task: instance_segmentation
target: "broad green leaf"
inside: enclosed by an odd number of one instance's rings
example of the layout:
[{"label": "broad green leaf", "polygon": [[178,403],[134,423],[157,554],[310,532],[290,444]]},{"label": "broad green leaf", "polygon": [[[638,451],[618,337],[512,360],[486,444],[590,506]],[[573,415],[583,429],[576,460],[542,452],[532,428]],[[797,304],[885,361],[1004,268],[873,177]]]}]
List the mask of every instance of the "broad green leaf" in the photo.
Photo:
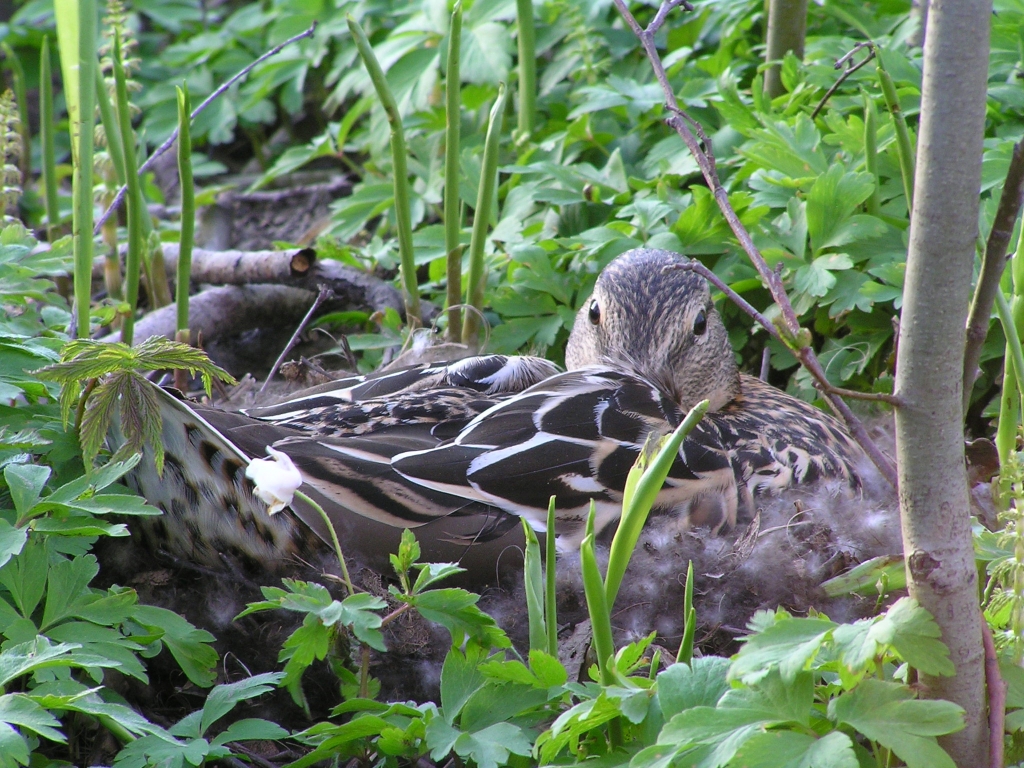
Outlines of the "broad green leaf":
[{"label": "broad green leaf", "polygon": [[200,728],[200,734],[206,734],[210,726],[233,709],[239,702],[255,698],[274,689],[283,678],[285,673],[275,672],[256,675],[234,683],[215,686],[210,692],[203,707]]},{"label": "broad green leaf", "polygon": [[784,730],[776,730],[754,735],[737,751],[736,763],[746,768],[859,768],[859,763],[850,738],[844,733],[836,731],[819,738],[800,732]]},{"label": "broad green leaf", "polygon": [[276,723],[263,719],[251,718],[237,721],[233,723],[225,730],[212,740],[212,745],[221,745],[236,741],[255,740],[274,740],[286,738],[290,735],[289,731]]},{"label": "broad green leaf", "polygon": [[472,760],[478,768],[496,768],[507,763],[510,755],[530,756],[532,749],[532,741],[520,727],[506,722],[500,722],[474,733],[462,733],[455,742],[454,750],[459,756]]},{"label": "broad green leaf", "polygon": [[910,691],[903,686],[869,678],[864,680],[851,692],[842,694],[829,703],[829,716],[838,722],[847,724],[868,738],[890,749],[911,768],[953,768],[954,763],[936,741],[935,737],[960,730],[963,726],[963,710],[951,702],[913,699]]},{"label": "broad green leaf", "polygon": [[4,477],[11,495],[16,510],[21,517],[27,515],[38,501],[41,493],[51,473],[50,467],[31,464],[12,464],[4,468]]},{"label": "broad green leaf", "polygon": [[29,765],[29,744],[23,735],[8,724],[0,721],[0,765],[6,766]]},{"label": "broad green leaf", "polygon": [[454,638],[464,635],[474,638],[483,645],[496,648],[510,647],[510,642],[506,634],[498,627],[493,618],[482,612],[476,604],[480,597],[460,588],[434,589],[407,599],[425,619],[439,623],[446,627]]},{"label": "broad green leaf", "polygon": [[28,534],[27,529],[15,527],[5,520],[0,519],[0,569],[13,557],[21,553],[28,538]]},{"label": "broad green leaf", "polygon": [[[848,235],[840,233],[840,228],[861,203],[869,197],[874,187],[874,177],[867,173],[847,172],[841,164],[832,164],[826,173],[818,176],[807,195],[807,223],[813,250],[816,254],[836,240],[838,245],[848,241],[847,237],[857,230],[856,224]],[[884,226],[878,233],[884,232]]]},{"label": "broad green leaf", "polygon": [[154,606],[139,605],[134,609],[133,616],[134,620],[151,630],[158,631],[162,641],[170,651],[188,678],[197,685],[204,687],[212,685],[216,678],[214,670],[219,655],[210,644],[216,639],[208,632],[197,628],[180,616],[168,610]]},{"label": "broad green leaf", "polygon": [[852,268],[853,264],[849,256],[845,254],[826,254],[816,258],[809,264],[798,268],[794,277],[794,286],[798,291],[817,297],[824,297],[836,284],[836,277],[831,270],[846,270]]},{"label": "broad green leaf", "polygon": [[693,658],[690,665],[678,663],[671,666],[657,676],[658,696],[665,719],[671,719],[675,714],[697,706],[714,707],[723,694],[730,688],[727,677],[730,666],[730,660],[715,656]]},{"label": "broad green leaf", "polygon": [[525,685],[518,683],[489,681],[471,695],[464,705],[460,714],[459,726],[465,731],[476,731],[494,724],[512,720],[517,716],[526,715],[544,705],[548,699],[547,690],[531,685]]},{"label": "broad green leaf", "polygon": [[778,669],[774,667],[768,674],[749,687],[732,688],[723,695],[718,704],[718,710],[737,709],[759,713],[767,720],[777,720],[792,721],[804,726],[809,726],[811,709],[814,698],[814,682],[811,672],[798,672],[792,680],[784,682]]},{"label": "broad green leaf", "polygon": [[448,652],[442,668],[440,685],[441,703],[445,719],[449,723],[453,722],[471,696],[485,684],[486,679],[477,666],[486,659],[486,652],[471,644],[466,649],[465,653],[454,647]]},{"label": "broad green leaf", "polygon": [[59,729],[60,724],[59,720],[30,697],[24,694],[15,693],[0,696],[0,723],[15,725],[27,729],[53,741],[66,744],[66,739]]},{"label": "broad green leaf", "polygon": [[838,625],[824,618],[783,618],[759,632],[748,637],[740,651],[734,658],[729,674],[730,678],[738,678],[749,684],[763,678],[771,667],[778,665],[784,681],[791,682],[796,676],[815,656],[828,636]]},{"label": "broad green leaf", "polygon": [[4,649],[0,654],[0,689],[5,688],[12,681],[37,669],[56,666],[72,666],[71,653],[81,647],[76,644],[66,643],[52,644],[47,638],[40,636],[32,640]]}]

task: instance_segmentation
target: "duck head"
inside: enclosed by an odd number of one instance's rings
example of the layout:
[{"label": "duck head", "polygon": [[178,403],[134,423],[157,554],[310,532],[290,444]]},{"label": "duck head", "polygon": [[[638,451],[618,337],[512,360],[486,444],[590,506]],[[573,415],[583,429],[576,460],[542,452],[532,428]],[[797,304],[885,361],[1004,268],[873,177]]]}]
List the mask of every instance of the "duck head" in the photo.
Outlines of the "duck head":
[{"label": "duck head", "polygon": [[709,400],[711,410],[718,410],[740,393],[739,373],[725,327],[713,304],[706,279],[691,271],[679,269],[686,259],[669,251],[650,249],[634,249],[619,256],[603,270],[597,281],[592,296],[578,312],[566,351],[566,365],[571,369],[594,365],[615,367],[650,381],[686,410],[705,398]]}]

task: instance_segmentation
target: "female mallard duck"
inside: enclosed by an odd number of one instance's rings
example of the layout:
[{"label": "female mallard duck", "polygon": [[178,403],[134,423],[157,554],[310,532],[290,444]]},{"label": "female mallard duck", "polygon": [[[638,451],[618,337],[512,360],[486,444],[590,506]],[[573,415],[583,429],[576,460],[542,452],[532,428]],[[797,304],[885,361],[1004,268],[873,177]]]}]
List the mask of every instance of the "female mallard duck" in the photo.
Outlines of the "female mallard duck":
[{"label": "female mallard duck", "polygon": [[489,356],[334,382],[301,393],[278,405],[233,414],[163,396],[165,469],[159,478],[150,460],[132,478],[140,492],[166,513],[150,525],[151,543],[180,556],[212,565],[232,557],[261,568],[272,568],[312,545],[311,531],[327,542],[328,532],[319,515],[296,500],[293,514],[269,515],[244,474],[248,462],[272,447],[290,457],[302,474],[303,490],[323,505],[345,548],[375,559],[394,551],[403,528],[414,528],[427,559],[455,560],[476,573],[492,572],[500,553],[516,535],[520,516],[542,531],[550,496],[556,496],[558,544],[565,550],[579,546],[591,499],[597,507],[597,527],[603,528],[618,517],[625,478],[650,434],[669,433],[693,404],[708,398],[711,411],[686,440],[656,503],[655,514],[671,515],[680,527],[704,526],[716,532],[753,513],[753,496],[824,479],[838,480],[856,492],[863,453],[837,421],[804,402],[740,372],[704,278],[681,268],[682,258],[667,251],[636,249],[617,258],[599,276],[592,297],[579,312],[566,350],[567,373],[540,358]]}]

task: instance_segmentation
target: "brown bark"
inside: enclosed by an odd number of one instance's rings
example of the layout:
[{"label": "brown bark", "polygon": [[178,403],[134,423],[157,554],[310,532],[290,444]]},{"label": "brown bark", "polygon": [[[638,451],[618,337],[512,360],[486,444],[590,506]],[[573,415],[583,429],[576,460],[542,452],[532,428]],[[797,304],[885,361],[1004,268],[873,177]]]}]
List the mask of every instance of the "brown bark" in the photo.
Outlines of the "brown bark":
[{"label": "brown bark", "polygon": [[895,410],[901,516],[910,592],[937,620],[957,671],[954,677],[922,677],[929,695],[955,702],[965,709],[966,728],[941,740],[959,767],[987,765],[989,752],[981,613],[979,608],[962,429],[963,363],[966,320],[977,228],[989,45],[991,0],[964,0],[932,4],[925,53],[915,191],[896,377],[896,395],[904,402]]}]

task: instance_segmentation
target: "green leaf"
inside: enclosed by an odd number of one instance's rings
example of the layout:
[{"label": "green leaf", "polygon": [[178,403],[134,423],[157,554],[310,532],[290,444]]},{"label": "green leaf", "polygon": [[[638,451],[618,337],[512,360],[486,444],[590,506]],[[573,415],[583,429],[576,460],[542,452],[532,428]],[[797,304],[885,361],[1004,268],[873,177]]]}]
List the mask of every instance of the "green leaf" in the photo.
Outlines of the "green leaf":
[{"label": "green leaf", "polygon": [[447,722],[452,724],[471,696],[485,684],[486,679],[477,666],[486,659],[486,651],[471,643],[466,649],[465,653],[454,647],[448,652],[442,668],[440,688],[442,711]]},{"label": "green leaf", "polygon": [[811,709],[814,698],[814,686],[813,677],[810,672],[798,672],[792,680],[784,681],[778,669],[774,668],[752,686],[731,689],[724,694],[718,704],[719,710],[736,709],[759,713],[768,721],[791,721],[809,727]]},{"label": "green leaf", "polygon": [[674,664],[657,676],[658,696],[664,716],[667,720],[682,711],[698,706],[715,707],[722,695],[730,688],[727,677],[730,666],[730,660],[715,656],[694,658],[689,665],[680,663]]},{"label": "green leaf", "polygon": [[249,718],[234,722],[224,731],[212,740],[212,745],[222,745],[230,742],[252,740],[274,740],[286,738],[290,735],[289,731],[276,723],[264,719],[254,718]]},{"label": "green leaf", "polygon": [[133,619],[152,631],[158,632],[162,641],[170,651],[184,673],[194,684],[204,687],[212,685],[216,678],[215,669],[218,658],[217,651],[209,644],[215,641],[215,637],[205,630],[198,629],[185,619],[169,610],[153,606],[138,605],[133,612]]},{"label": "green leaf", "polygon": [[205,734],[210,726],[233,709],[239,702],[255,698],[274,689],[283,678],[285,673],[275,672],[256,675],[231,684],[216,685],[210,692],[203,707],[199,735]]},{"label": "green leaf", "polygon": [[65,738],[58,728],[60,724],[59,720],[27,695],[18,693],[0,696],[0,723],[15,725],[27,729],[53,741],[61,743],[67,743]]},{"label": "green leaf", "polygon": [[803,733],[785,730],[776,730],[754,735],[737,752],[735,762],[745,768],[860,768],[851,740],[846,734],[836,731],[819,738]]},{"label": "green leaf", "polygon": [[0,765],[11,766],[15,764],[28,765],[29,761],[29,746],[26,738],[8,724],[0,721]]},{"label": "green leaf", "polygon": [[446,627],[455,639],[464,635],[474,639],[484,646],[498,648],[510,647],[510,642],[506,634],[498,627],[493,618],[481,611],[476,604],[480,596],[459,588],[447,588],[428,591],[406,599],[427,620],[436,622]]},{"label": "green leaf", "polygon": [[23,528],[16,528],[5,520],[0,519],[0,569],[13,557],[21,553],[27,540],[28,536],[27,529]]},{"label": "green leaf", "polygon": [[811,296],[824,297],[836,284],[837,279],[831,270],[846,270],[853,267],[853,262],[847,254],[825,254],[816,258],[809,264],[798,268],[794,276],[794,287],[799,291]]},{"label": "green leaf", "polygon": [[41,493],[51,473],[51,468],[44,466],[29,464],[12,464],[4,468],[4,477],[11,495],[15,508],[19,515],[23,517],[29,514],[32,508],[38,501]]},{"label": "green leaf", "polygon": [[848,234],[841,234],[840,228],[861,203],[870,196],[875,184],[874,177],[869,173],[846,172],[841,164],[832,164],[826,173],[818,176],[807,195],[807,222],[813,250],[816,254],[836,240],[838,245],[850,240],[843,240],[856,230],[857,224]]},{"label": "green leaf", "polygon": [[777,665],[785,681],[792,682],[796,676],[815,656],[830,634],[838,625],[824,618],[793,618],[786,615],[761,631],[746,638],[743,646],[735,657],[729,674],[730,678],[740,679],[749,684],[763,678],[773,666]]},{"label": "green leaf", "polygon": [[935,737],[960,730],[964,724],[962,708],[951,702],[914,700],[909,690],[903,686],[869,678],[864,680],[851,692],[842,694],[829,703],[829,716],[838,722],[847,724],[868,738],[891,750],[911,768],[954,768],[954,762],[938,744]]}]

